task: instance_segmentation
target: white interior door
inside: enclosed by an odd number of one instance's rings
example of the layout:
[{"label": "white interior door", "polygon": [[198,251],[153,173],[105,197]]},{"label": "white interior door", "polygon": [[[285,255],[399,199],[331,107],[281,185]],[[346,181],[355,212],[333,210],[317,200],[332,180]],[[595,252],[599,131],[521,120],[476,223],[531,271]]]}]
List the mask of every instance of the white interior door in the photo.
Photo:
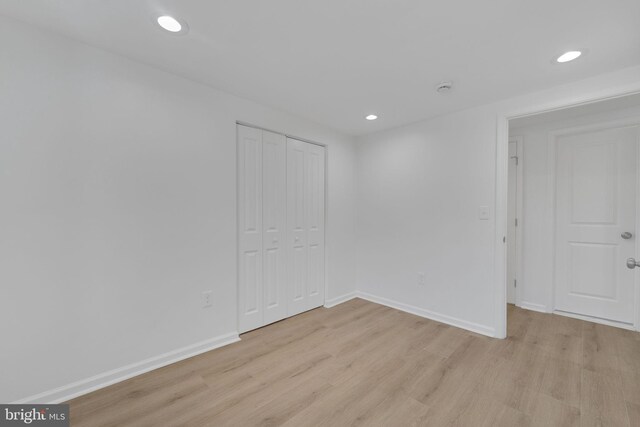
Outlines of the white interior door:
[{"label": "white interior door", "polygon": [[263,295],[264,307],[263,324],[269,324],[287,317],[286,241],[286,139],[284,135],[263,131],[262,163],[263,233],[263,280],[264,290]]},{"label": "white interior door", "polygon": [[[568,312],[632,324],[634,315],[634,273],[624,267],[626,258],[634,256],[635,238],[637,146],[638,127],[624,127],[557,137],[556,249],[555,296],[555,309]],[[620,236],[627,231],[634,236],[627,240]]]},{"label": "white interior door", "polygon": [[519,165],[517,141],[509,141],[509,146],[508,150],[509,156],[508,183],[508,221],[507,274],[507,303],[516,304],[517,256],[517,235],[516,231],[517,211],[517,202],[518,176],[517,169]]},{"label": "white interior door", "polygon": [[291,316],[324,304],[324,170],[325,156],[323,147],[288,138],[287,143],[287,220],[289,253],[288,280],[289,291],[288,308],[288,315]]},{"label": "white interior door", "polygon": [[263,262],[262,189],[263,182],[262,175],[262,131],[244,126],[237,126],[238,139],[238,200],[239,216],[238,221],[239,243],[239,258],[238,262],[239,288],[238,292],[239,304],[239,331],[243,332],[263,326]]}]

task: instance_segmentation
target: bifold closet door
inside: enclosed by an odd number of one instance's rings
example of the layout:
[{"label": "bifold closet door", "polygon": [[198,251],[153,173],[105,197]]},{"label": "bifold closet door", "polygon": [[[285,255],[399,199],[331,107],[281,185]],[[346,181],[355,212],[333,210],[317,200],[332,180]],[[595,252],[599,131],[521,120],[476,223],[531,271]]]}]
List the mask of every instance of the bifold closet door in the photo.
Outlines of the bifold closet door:
[{"label": "bifold closet door", "polygon": [[290,316],[324,305],[325,245],[324,233],[325,225],[325,148],[287,137],[287,220],[289,255],[288,260],[288,286],[289,290],[288,315]]},{"label": "bifold closet door", "polygon": [[245,332],[279,320],[287,316],[286,257],[285,235],[286,225],[286,138],[281,135],[239,125],[237,130],[238,138],[238,152],[239,264],[239,331]]},{"label": "bifold closet door", "polygon": [[263,163],[262,167],[263,185],[263,285],[264,311],[263,324],[269,324],[287,317],[286,229],[286,139],[284,135],[263,131]]},{"label": "bifold closet door", "polygon": [[239,241],[239,293],[239,328],[242,332],[262,326],[263,307],[262,288],[263,278],[262,235],[262,131],[242,126],[238,126],[238,175]]}]

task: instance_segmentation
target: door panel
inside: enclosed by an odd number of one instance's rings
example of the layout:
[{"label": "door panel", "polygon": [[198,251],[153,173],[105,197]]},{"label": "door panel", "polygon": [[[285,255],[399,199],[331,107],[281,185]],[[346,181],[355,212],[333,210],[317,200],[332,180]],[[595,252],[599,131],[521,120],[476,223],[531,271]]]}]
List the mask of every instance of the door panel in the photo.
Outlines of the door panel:
[{"label": "door panel", "polygon": [[[307,252],[307,248],[300,245],[294,245],[293,247],[290,267],[292,271],[292,295],[293,307],[297,304],[302,304],[299,309],[303,312],[305,308],[304,303],[306,289],[306,280],[307,276],[306,272]],[[291,311],[289,315],[293,315]]]},{"label": "door panel", "polygon": [[288,240],[290,257],[289,274],[289,293],[288,312],[289,316],[320,306],[324,303],[324,173],[325,153],[323,147],[288,138],[287,143],[287,172]]},{"label": "door panel", "polygon": [[569,277],[571,278],[570,287],[570,294],[574,295],[601,298],[616,301],[616,287],[610,284],[616,282],[618,269],[617,262],[618,258],[617,253],[618,247],[614,244],[605,244],[583,243],[569,242],[569,248],[570,272]]},{"label": "door panel", "polygon": [[[558,310],[627,323],[633,323],[634,274],[625,268],[625,259],[634,256],[635,239],[636,191],[636,155],[638,136],[638,127],[626,127],[557,137],[557,164],[555,308]],[[621,234],[626,231],[633,233],[634,237],[628,240],[622,239]]]},{"label": "door panel", "polygon": [[305,192],[307,209],[308,268],[307,289],[307,309],[318,307],[324,304],[325,242],[325,194],[324,187],[325,179],[324,175],[325,167],[325,148],[311,144],[307,144],[307,183]]},{"label": "door panel", "polygon": [[275,308],[281,304],[280,298],[281,298],[279,286],[279,281],[283,279],[281,278],[278,266],[282,263],[281,251],[276,248],[269,248],[265,250],[264,261],[265,309]]},{"label": "door panel", "polygon": [[242,274],[244,285],[243,289],[245,298],[244,307],[244,312],[245,316],[249,316],[257,314],[259,315],[261,305],[259,296],[261,287],[260,274],[260,253],[256,251],[244,251],[243,256],[242,265],[243,267]]},{"label": "door panel", "polygon": [[569,180],[571,202],[572,224],[615,224],[616,220],[617,178],[618,157],[617,153],[619,144],[613,143],[604,143],[595,145],[577,144],[571,148],[569,163],[570,170]]},{"label": "door panel", "polygon": [[286,138],[282,135],[263,131],[263,244],[265,265],[264,272],[264,296],[265,300],[263,324],[268,324],[285,318],[287,314],[286,288],[287,284],[286,273],[286,244],[285,240],[286,230]]},{"label": "door panel", "polygon": [[308,249],[308,278],[307,282],[308,286],[308,298],[314,298],[320,294],[323,283],[322,279],[323,275],[321,272],[323,261],[323,254],[320,246],[316,244],[311,244]]},{"label": "door panel", "polygon": [[241,215],[239,215],[239,326],[240,333],[261,326],[263,315],[263,294],[262,223],[262,133],[258,130],[238,125],[238,202]]},{"label": "door panel", "polygon": [[287,138],[287,189],[287,205],[288,215],[287,219],[289,255],[289,290],[288,315],[291,316],[307,310],[306,294],[307,290],[307,231],[305,189],[306,182],[305,169],[306,151],[307,151],[305,142]]}]

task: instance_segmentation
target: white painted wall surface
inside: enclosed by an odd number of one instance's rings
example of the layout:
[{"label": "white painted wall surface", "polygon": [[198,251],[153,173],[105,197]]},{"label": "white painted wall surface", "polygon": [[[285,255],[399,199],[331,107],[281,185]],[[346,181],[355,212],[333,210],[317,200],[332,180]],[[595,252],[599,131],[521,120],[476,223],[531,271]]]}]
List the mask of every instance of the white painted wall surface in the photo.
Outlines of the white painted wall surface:
[{"label": "white painted wall surface", "polygon": [[524,145],[523,178],[524,189],[523,194],[523,214],[521,220],[523,231],[523,266],[518,287],[524,307],[535,307],[548,312],[553,311],[553,289],[552,285],[553,267],[550,251],[553,225],[549,223],[546,209],[548,201],[547,187],[548,157],[548,145],[549,133],[553,131],[637,117],[640,122],[640,104],[638,107],[618,109],[569,119],[553,120],[553,114],[547,114],[549,122],[520,127],[510,127],[510,136],[522,136]]},{"label": "white painted wall surface", "polygon": [[[490,136],[496,131],[493,111],[486,108],[446,116],[364,138],[359,145],[358,188],[358,290],[485,327],[491,327],[492,315],[490,309],[492,294],[486,290],[492,279],[492,250],[493,222],[477,220],[480,205],[493,206],[493,180],[488,168],[493,162],[494,152]],[[418,286],[418,272],[425,272],[426,286]],[[478,135],[488,135],[484,144]]]},{"label": "white painted wall surface", "polygon": [[[354,140],[308,121],[276,111],[127,59],[0,17],[0,337],[0,402],[14,401],[149,358],[237,332],[236,271],[236,119],[328,144],[329,151],[327,238],[329,299],[355,291],[354,165]],[[201,309],[201,291],[213,290],[213,307]]]},{"label": "white painted wall surface", "polygon": [[[359,138],[358,154],[358,249],[357,278],[359,291],[420,313],[481,332],[491,334],[496,329],[497,315],[495,292],[494,252],[496,185],[496,161],[497,117],[529,110],[542,110],[564,104],[570,104],[635,89],[640,81],[640,67],[635,67],[535,93],[479,107]],[[479,206],[490,206],[490,221],[479,220]],[[426,286],[418,286],[418,272],[425,272]]]}]

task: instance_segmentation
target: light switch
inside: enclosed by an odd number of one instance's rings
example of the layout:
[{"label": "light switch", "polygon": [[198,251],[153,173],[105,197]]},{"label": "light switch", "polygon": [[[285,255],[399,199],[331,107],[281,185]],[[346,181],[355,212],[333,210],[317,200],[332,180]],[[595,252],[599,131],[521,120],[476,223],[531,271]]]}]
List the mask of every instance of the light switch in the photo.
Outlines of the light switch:
[{"label": "light switch", "polygon": [[479,211],[479,219],[482,220],[488,220],[489,218],[489,207],[487,206],[480,206]]}]

